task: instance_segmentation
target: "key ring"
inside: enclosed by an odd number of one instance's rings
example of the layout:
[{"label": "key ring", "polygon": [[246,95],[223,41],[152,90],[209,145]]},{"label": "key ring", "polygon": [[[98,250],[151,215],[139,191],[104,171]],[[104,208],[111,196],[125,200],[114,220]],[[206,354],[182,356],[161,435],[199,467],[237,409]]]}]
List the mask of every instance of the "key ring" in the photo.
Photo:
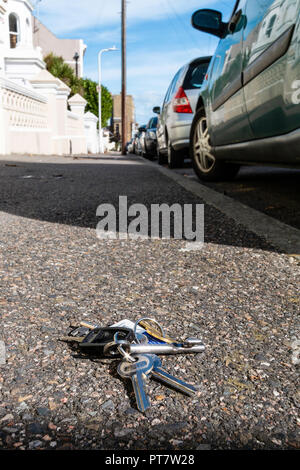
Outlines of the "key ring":
[{"label": "key ring", "polygon": [[[118,350],[118,346],[121,344],[130,344],[125,340],[118,340],[118,344],[114,341],[107,343],[104,347],[103,351],[104,355],[108,355],[113,357],[118,355],[119,351]],[[115,348],[116,346],[117,350]]]},{"label": "key ring", "polygon": [[130,348],[130,344],[128,341],[124,340],[119,340],[118,337],[118,332],[116,332],[114,336],[114,344],[116,344],[119,352],[127,362],[131,362],[132,363],[136,362],[136,359],[131,356],[130,353],[126,352],[123,347],[124,346],[126,346]]},{"label": "key ring", "polygon": [[141,344],[141,342],[137,336],[137,328],[140,322],[141,323],[143,321],[148,321],[154,323],[158,327],[163,338],[165,337],[164,331],[159,322],[156,320],[152,318],[148,318],[147,317],[139,319],[136,323],[135,323],[133,332],[137,343],[140,344]]}]

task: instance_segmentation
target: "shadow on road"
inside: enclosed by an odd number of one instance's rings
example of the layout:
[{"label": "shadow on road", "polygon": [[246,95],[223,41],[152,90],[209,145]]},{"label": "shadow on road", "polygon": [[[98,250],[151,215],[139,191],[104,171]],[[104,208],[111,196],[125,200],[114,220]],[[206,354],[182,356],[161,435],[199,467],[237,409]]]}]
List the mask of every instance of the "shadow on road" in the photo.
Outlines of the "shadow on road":
[{"label": "shadow on road", "polygon": [[[118,156],[84,160],[77,157],[73,159],[53,159],[44,161],[40,158],[31,162],[29,157],[23,160],[19,158],[9,160],[5,159],[0,160],[0,211],[31,219],[83,227],[95,229],[99,220],[96,216],[97,207],[104,203],[111,203],[117,210],[119,203],[119,196],[128,196],[128,206],[135,203],[145,204],[149,209],[151,204],[199,204],[198,198],[158,172],[155,167],[146,165],[134,156],[125,157]],[[228,245],[267,249],[273,250],[268,244],[255,235],[238,226],[212,207],[206,206],[205,213],[205,236],[206,242]]]}]

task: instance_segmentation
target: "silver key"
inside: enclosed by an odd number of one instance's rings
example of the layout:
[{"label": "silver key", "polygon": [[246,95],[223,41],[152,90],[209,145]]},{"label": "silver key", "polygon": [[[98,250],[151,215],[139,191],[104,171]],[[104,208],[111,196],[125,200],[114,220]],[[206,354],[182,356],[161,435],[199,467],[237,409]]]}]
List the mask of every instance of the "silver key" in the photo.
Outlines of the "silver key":
[{"label": "silver key", "polygon": [[[149,338],[142,334],[143,340],[139,343],[131,343],[127,341],[123,341],[121,342],[124,349],[126,347],[127,352],[134,355],[143,354],[165,355],[188,354],[196,354],[205,351],[205,346],[200,339],[189,338],[182,343],[159,343],[149,342]],[[119,344],[114,341],[106,345],[104,349],[104,355],[109,357],[115,355],[116,346]]]},{"label": "silver key", "polygon": [[124,378],[131,379],[136,399],[137,407],[139,411],[144,412],[150,407],[150,403],[148,398],[145,392],[145,378],[152,372],[154,359],[151,355],[139,355],[135,357],[137,358],[136,362],[128,362],[124,360],[120,363],[117,370],[120,376]]},{"label": "silver key", "polygon": [[189,384],[169,374],[161,368],[162,363],[159,357],[155,356],[153,358],[153,369],[151,373],[151,378],[156,379],[161,382],[165,385],[187,395],[192,396],[197,392],[196,388]]}]

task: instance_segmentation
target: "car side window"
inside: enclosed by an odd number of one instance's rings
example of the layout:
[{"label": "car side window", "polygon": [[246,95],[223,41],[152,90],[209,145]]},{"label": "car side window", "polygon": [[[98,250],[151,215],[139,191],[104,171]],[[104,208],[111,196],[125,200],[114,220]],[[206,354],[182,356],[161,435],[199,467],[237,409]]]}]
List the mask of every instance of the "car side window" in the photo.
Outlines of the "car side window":
[{"label": "car side window", "polygon": [[164,102],[163,104],[165,105],[168,101],[169,97],[172,84],[173,83],[171,83],[168,89],[165,97]]},{"label": "car side window", "polygon": [[172,96],[174,92],[178,81],[181,75],[183,68],[181,68],[176,74],[173,79],[168,90],[165,98],[164,103],[165,104],[169,101]]},{"label": "car side window", "polygon": [[182,67],[177,73],[174,78],[172,84],[172,86],[170,92],[170,97],[169,97],[170,99],[173,95],[177,87],[177,84],[181,76],[183,69]]}]

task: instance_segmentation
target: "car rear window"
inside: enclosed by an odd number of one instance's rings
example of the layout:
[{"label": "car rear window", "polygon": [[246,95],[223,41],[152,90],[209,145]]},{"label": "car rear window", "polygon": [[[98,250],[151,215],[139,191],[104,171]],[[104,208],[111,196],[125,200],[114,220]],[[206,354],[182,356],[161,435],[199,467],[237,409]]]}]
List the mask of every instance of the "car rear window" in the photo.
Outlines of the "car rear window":
[{"label": "car rear window", "polygon": [[201,87],[208,69],[209,63],[210,62],[204,62],[200,63],[191,65],[188,71],[183,84],[183,88],[186,89],[196,89]]}]

